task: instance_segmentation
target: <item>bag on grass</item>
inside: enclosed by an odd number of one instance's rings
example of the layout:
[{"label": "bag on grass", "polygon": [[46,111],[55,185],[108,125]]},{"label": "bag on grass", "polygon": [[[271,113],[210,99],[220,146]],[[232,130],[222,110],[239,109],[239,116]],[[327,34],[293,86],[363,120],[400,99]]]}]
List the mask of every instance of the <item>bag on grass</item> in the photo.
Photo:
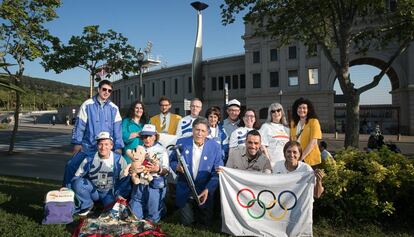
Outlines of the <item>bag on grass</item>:
[{"label": "bag on grass", "polygon": [[75,207],[74,200],[75,196],[74,192],[70,189],[66,188],[61,188],[63,189],[49,191],[46,196],[45,202],[44,213],[44,219],[42,220],[42,224],[67,224],[73,222],[73,212]]}]

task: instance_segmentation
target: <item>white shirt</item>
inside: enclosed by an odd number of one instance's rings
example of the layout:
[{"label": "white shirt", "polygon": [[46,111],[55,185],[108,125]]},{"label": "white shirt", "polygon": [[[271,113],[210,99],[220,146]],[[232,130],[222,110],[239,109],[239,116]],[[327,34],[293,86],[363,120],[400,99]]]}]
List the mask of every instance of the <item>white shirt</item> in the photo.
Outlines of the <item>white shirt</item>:
[{"label": "white shirt", "polygon": [[245,142],[247,134],[250,131],[254,128],[240,127],[233,131],[233,132],[230,137],[229,143],[229,147],[232,148],[234,148],[240,146],[245,146]]},{"label": "white shirt", "polygon": [[177,138],[188,137],[192,136],[192,122],[198,117],[192,117],[191,115],[187,115],[179,121],[177,128],[176,134]]},{"label": "white shirt", "polygon": [[[97,151],[92,161],[91,167],[88,173],[89,179],[99,190],[108,190],[113,188],[114,182],[113,178],[114,164],[114,157],[113,152],[110,153],[109,158],[105,159],[100,158]],[[84,168],[88,161],[87,159],[84,159],[75,174],[75,176],[84,176],[85,172]],[[121,164],[121,168],[119,178],[123,178],[124,174],[123,170],[126,168],[127,164],[125,160],[121,156],[120,160]]]},{"label": "white shirt", "polygon": [[293,171],[288,171],[285,165],[285,161],[284,160],[280,160],[275,163],[275,167],[273,169],[273,173],[276,174],[286,174],[296,172],[303,172],[312,171],[313,169],[307,164],[303,162],[298,162],[298,164],[297,168]]},{"label": "white shirt", "polygon": [[276,162],[280,160],[285,160],[283,152],[283,149],[285,145],[289,140],[290,129],[281,124],[277,123],[264,123],[259,131],[261,136],[262,145],[266,146],[269,152],[271,165],[273,169]]},{"label": "white shirt", "polygon": [[170,122],[170,112],[168,112],[168,113],[164,115],[165,114],[160,113],[160,126],[162,129],[162,123],[165,116],[166,118],[166,126],[164,130],[160,132],[163,133],[168,133],[168,130]]},{"label": "white shirt", "polygon": [[195,180],[197,176],[202,153],[204,145],[204,144],[201,146],[200,147],[195,144],[193,140],[192,162],[192,166],[193,178]]}]

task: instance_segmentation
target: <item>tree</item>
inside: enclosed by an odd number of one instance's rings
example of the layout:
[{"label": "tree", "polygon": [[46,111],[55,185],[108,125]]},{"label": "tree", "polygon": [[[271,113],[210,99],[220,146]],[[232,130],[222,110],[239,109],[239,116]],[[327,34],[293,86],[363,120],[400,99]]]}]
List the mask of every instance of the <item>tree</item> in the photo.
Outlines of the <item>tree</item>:
[{"label": "tree", "polygon": [[108,30],[108,32],[99,32],[99,25],[85,26],[81,36],[72,36],[67,45],[63,45],[58,39],[55,39],[53,45],[53,52],[44,56],[42,65],[45,67],[46,71],[53,70],[57,73],[61,73],[62,71],[78,67],[87,70],[89,73],[90,87],[90,97],[92,97],[94,92],[94,81],[98,81],[102,78],[96,74],[102,70],[105,70],[108,75],[115,73],[115,74],[122,73],[125,78],[126,76],[129,61],[127,60],[131,57],[130,53],[134,51],[133,47],[127,44],[128,39],[121,34],[119,34],[112,30]]},{"label": "tree", "polygon": [[[346,101],[346,107],[347,115],[346,119],[345,146],[358,147],[359,139],[359,102],[361,93],[377,86],[380,81],[390,68],[395,59],[407,49],[414,38],[414,2],[410,0],[389,1],[379,0],[247,0],[225,0],[225,4],[221,6],[223,24],[229,24],[235,21],[235,15],[243,11],[247,12],[244,17],[244,21],[256,26],[256,36],[268,36],[276,38],[284,45],[296,40],[301,41],[307,46],[319,45],[332,67],[335,71]],[[357,54],[362,54],[371,49],[383,49],[392,44],[398,44],[398,48],[392,55],[379,74],[373,77],[371,82],[356,89],[350,78],[349,70],[350,66],[350,57],[353,49],[357,49]]]},{"label": "tree", "polygon": [[[3,20],[0,26],[0,49],[4,52],[5,56],[1,57],[3,62],[7,64],[9,60],[14,61],[18,68],[14,72],[6,66],[2,67],[9,76],[10,83],[21,88],[21,80],[25,69],[24,65],[26,60],[31,61],[40,57],[48,51],[48,43],[51,37],[48,30],[44,26],[45,23],[52,20],[57,17],[55,9],[60,6],[60,0],[3,0],[0,6],[0,15]],[[15,90],[16,99],[15,100],[14,121],[15,121],[10,141],[9,154],[13,153],[15,140],[18,129],[18,125],[22,91]]]}]

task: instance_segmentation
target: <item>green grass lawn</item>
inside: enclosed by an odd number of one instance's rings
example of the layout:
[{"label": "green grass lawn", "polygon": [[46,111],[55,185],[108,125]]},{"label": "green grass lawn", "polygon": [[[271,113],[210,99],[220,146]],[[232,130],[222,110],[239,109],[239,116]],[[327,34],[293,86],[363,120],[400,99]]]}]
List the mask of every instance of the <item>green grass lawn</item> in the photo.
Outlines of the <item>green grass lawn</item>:
[{"label": "green grass lawn", "polygon": [[[23,178],[19,177],[0,176],[0,237],[31,236],[48,236],[70,236],[76,226],[77,222],[67,225],[42,225],[41,221],[43,217],[43,203],[45,194],[49,191],[60,187],[60,182],[47,180]],[[336,226],[325,220],[318,220],[314,225],[314,232],[315,236],[365,236],[414,236],[414,230],[411,228],[402,228],[390,226],[384,226],[371,224],[351,227]],[[161,229],[165,231],[169,236],[190,236],[194,237],[211,236],[227,236],[220,233],[220,221],[216,220],[210,228],[205,228],[201,226],[197,226],[193,228],[185,227],[177,223],[176,215],[172,212],[173,206],[170,200],[167,204],[170,213],[161,223]]]}]

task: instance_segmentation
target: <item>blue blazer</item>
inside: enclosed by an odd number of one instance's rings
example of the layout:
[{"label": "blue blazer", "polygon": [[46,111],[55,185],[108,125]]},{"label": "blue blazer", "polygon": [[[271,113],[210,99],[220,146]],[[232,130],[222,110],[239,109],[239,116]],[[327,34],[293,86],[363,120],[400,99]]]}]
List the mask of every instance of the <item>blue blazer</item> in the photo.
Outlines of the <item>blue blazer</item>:
[{"label": "blue blazer", "polygon": [[[199,195],[204,189],[208,188],[208,197],[206,202],[202,207],[210,206],[212,204],[214,193],[218,185],[218,175],[216,172],[216,168],[223,165],[221,146],[216,141],[206,138],[201,156],[197,177],[194,178],[192,170],[192,159],[193,137],[186,137],[178,140],[176,144],[182,144],[180,151],[186,162],[191,175],[192,175],[196,189]],[[191,195],[190,189],[183,174],[177,172],[176,197],[176,206],[180,208],[184,207]],[[176,151],[173,151],[170,156],[170,167],[175,171],[178,163]]]}]

